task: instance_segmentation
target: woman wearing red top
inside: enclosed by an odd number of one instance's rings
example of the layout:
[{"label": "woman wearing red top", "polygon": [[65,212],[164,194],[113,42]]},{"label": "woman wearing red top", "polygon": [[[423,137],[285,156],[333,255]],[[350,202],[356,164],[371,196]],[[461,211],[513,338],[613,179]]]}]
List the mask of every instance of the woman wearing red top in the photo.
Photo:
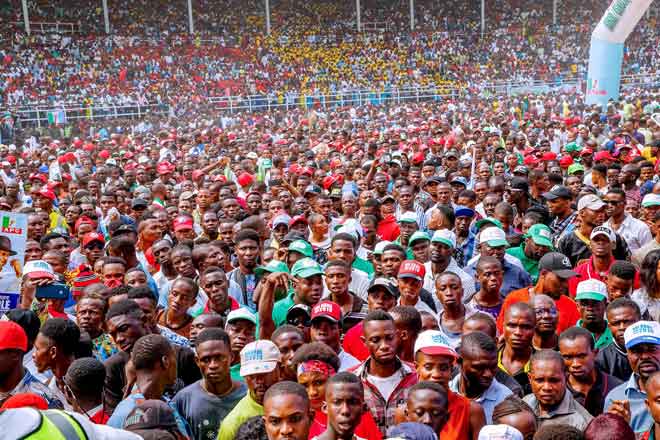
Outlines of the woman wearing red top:
[{"label": "woman wearing red top", "polygon": [[[315,416],[309,434],[309,440],[319,435],[325,431],[327,426],[327,416],[322,409],[325,397],[325,389],[328,379],[338,372],[340,364],[338,356],[330,347],[323,343],[316,342],[303,345],[297,350],[292,361],[297,371],[297,380],[307,391],[311,405],[315,412]],[[372,416],[370,411],[365,411],[358,426],[355,431],[356,436],[371,440],[380,440],[382,436]]]}]

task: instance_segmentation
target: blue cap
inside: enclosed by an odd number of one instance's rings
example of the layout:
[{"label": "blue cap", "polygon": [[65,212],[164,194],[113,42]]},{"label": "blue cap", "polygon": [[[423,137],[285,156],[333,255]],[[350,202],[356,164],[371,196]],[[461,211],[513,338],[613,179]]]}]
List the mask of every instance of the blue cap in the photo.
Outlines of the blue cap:
[{"label": "blue cap", "polygon": [[468,207],[464,206],[456,206],[455,209],[455,217],[470,217],[470,218],[474,217],[475,213],[476,212],[472,209]]}]

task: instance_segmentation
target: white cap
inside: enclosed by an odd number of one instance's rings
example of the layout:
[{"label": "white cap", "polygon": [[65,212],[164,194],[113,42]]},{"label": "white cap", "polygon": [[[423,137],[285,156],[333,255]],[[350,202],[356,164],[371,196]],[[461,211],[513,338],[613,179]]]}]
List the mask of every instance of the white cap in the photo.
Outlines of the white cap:
[{"label": "white cap", "polygon": [[483,426],[479,433],[478,440],[523,440],[523,436],[521,432],[512,426],[503,424],[497,425],[487,425]]},{"label": "white cap", "polygon": [[578,202],[577,208],[579,212],[580,211],[585,208],[593,210],[599,210],[606,205],[599,197],[593,194],[589,194],[582,197]]},{"label": "white cap", "polygon": [[233,321],[240,320],[246,320],[251,322],[256,325],[257,323],[257,318],[255,314],[254,314],[248,309],[244,307],[240,307],[240,308],[233,310],[227,315],[226,321],[227,325]]},{"label": "white cap", "polygon": [[457,353],[442,332],[435,330],[428,330],[420,333],[417,338],[414,345],[414,351],[415,355],[420,350],[424,353],[430,355],[443,355],[452,357],[456,359],[459,357]]},{"label": "white cap", "polygon": [[652,193],[648,193],[650,194],[646,194],[642,200],[641,205],[643,207],[645,207],[660,206],[660,195]]},{"label": "white cap", "polygon": [[656,321],[638,321],[627,328],[624,333],[625,348],[628,349],[642,343],[660,345],[660,324]]},{"label": "white cap", "polygon": [[413,212],[411,211],[407,211],[400,215],[400,216],[398,220],[398,223],[417,223],[417,215]]},{"label": "white cap", "polygon": [[286,225],[288,227],[291,219],[289,215],[285,214],[280,214],[273,219],[272,227],[275,228],[279,225],[282,224]]},{"label": "white cap", "polygon": [[277,346],[271,340],[258,340],[246,345],[240,352],[240,375],[244,377],[250,375],[268,373],[276,369],[280,360],[280,352]]},{"label": "white cap", "polygon": [[389,241],[379,241],[375,246],[373,253],[374,254],[379,255],[383,253],[385,247],[392,243]]},{"label": "white cap", "polygon": [[250,152],[245,156],[249,159],[256,160],[258,159],[258,154],[253,151],[251,152]]},{"label": "white cap", "polygon": [[606,284],[599,280],[593,279],[588,279],[578,283],[576,290],[575,301],[585,299],[600,301],[606,301],[608,297],[607,287]]},{"label": "white cap", "polygon": [[52,279],[55,278],[55,273],[51,265],[45,261],[41,260],[33,260],[26,263],[23,269],[23,275],[33,279],[42,278],[48,278]]},{"label": "white cap", "polygon": [[456,237],[454,232],[450,230],[446,229],[441,229],[435,231],[432,237],[431,242],[436,243],[442,243],[452,248],[456,248]]},{"label": "white cap", "polygon": [[593,229],[590,235],[590,240],[593,240],[596,236],[600,235],[604,235],[608,238],[610,242],[616,242],[616,237],[614,233],[609,227],[605,226],[598,226]]},{"label": "white cap", "polygon": [[485,243],[492,247],[509,246],[506,237],[506,233],[501,229],[497,227],[488,227],[481,231],[479,238],[479,243]]}]

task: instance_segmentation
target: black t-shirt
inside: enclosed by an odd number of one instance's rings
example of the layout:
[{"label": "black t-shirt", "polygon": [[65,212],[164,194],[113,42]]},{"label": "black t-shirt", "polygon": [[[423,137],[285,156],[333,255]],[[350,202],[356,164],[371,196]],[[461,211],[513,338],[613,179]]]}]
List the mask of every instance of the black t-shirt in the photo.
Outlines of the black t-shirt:
[{"label": "black t-shirt", "polygon": [[596,364],[598,369],[619,379],[625,382],[629,379],[633,372],[625,352],[618,347],[614,341],[613,343],[600,350],[596,358]]},{"label": "black t-shirt", "polygon": [[[575,231],[565,234],[559,241],[557,245],[557,250],[568,257],[573,267],[577,266],[578,262],[590,258],[592,254],[590,248],[583,240],[579,238]],[[631,253],[624,239],[616,232],[616,246],[613,251],[613,255],[616,260],[630,260]]]}]

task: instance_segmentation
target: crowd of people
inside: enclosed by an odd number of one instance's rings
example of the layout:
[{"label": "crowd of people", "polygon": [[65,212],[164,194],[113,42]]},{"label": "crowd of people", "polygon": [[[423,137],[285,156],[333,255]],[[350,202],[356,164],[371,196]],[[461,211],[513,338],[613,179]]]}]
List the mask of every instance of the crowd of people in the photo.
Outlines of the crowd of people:
[{"label": "crowd of people", "polygon": [[[274,103],[300,104],[306,95],[345,94],[364,89],[378,90],[454,86],[466,86],[478,91],[482,85],[501,82],[541,80],[552,83],[569,79],[585,79],[590,33],[605,7],[603,1],[563,2],[557,17],[557,25],[553,27],[551,2],[511,1],[487,2],[487,33],[481,34],[477,3],[416,1],[416,31],[409,31],[407,2],[363,2],[362,22],[384,26],[382,30],[357,32],[354,2],[302,2],[287,0],[271,3],[272,34],[266,36],[262,1],[195,2],[196,34],[188,35],[186,2],[110,1],[111,34],[105,35],[100,4],[64,0],[51,8],[29,2],[33,22],[77,22],[79,31],[72,34],[32,33],[29,37],[21,29],[22,9],[18,0],[0,13],[10,24],[0,29],[0,107],[16,108],[30,105],[99,107],[132,103],[164,103],[175,106],[193,102],[207,102],[210,97],[264,95]],[[660,36],[655,16],[642,19],[626,44],[624,73],[657,75]]]}]

